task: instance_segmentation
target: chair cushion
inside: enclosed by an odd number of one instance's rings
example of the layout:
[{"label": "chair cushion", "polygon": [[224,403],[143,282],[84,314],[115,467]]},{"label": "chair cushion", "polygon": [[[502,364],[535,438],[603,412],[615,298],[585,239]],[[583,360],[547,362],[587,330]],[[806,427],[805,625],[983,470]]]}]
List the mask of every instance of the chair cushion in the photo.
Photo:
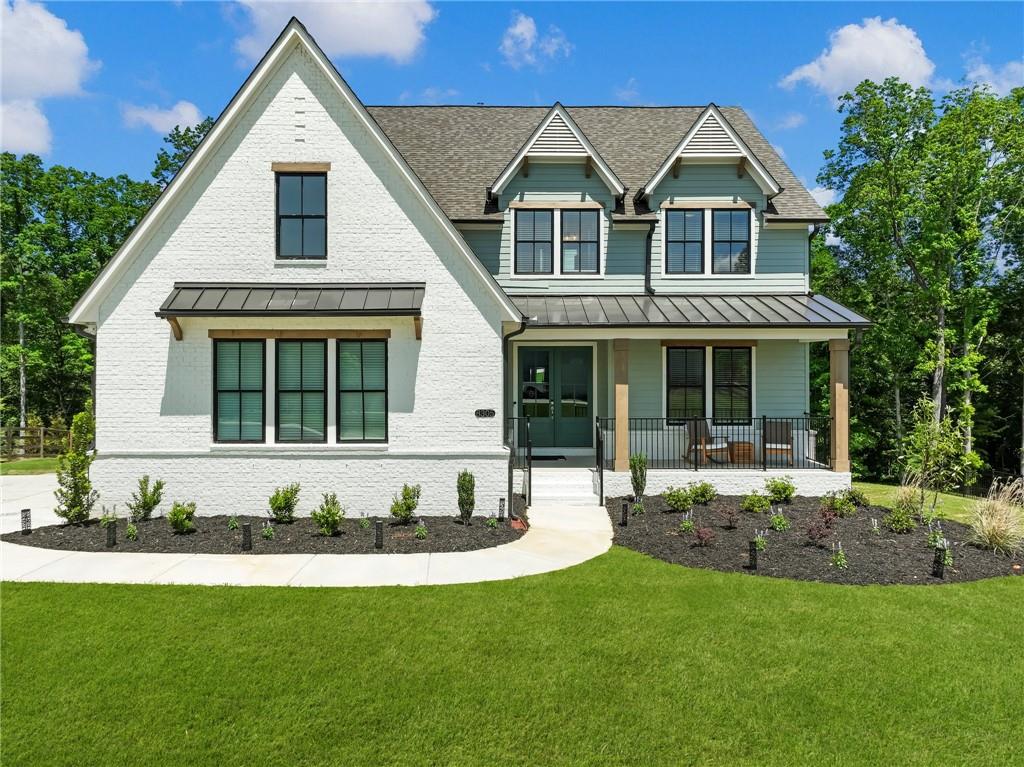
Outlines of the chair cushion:
[{"label": "chair cushion", "polygon": [[768,449],[783,449],[788,450],[792,449],[792,445],[790,444],[769,443],[764,446]]}]

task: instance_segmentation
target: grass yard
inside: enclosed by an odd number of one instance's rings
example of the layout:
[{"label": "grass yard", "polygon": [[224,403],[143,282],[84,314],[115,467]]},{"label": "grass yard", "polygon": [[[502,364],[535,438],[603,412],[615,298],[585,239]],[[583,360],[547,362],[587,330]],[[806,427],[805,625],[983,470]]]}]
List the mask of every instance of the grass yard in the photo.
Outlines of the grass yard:
[{"label": "grass yard", "polygon": [[461,586],[360,590],[3,584],[2,721],[5,764],[255,765],[376,764],[508,765],[567,764],[852,765],[1011,764],[1024,740],[1024,663],[1020,651],[1020,616],[1024,608],[1024,577],[936,587],[845,587],[691,570],[615,547],[609,554],[570,570],[515,581]]},{"label": "grass yard", "polygon": [[[969,522],[975,499],[940,492],[937,508],[941,516],[965,523]],[[853,486],[862,490],[867,494],[871,503],[891,507],[895,498],[896,485],[854,481]],[[927,503],[931,504],[931,494],[929,494]]]},{"label": "grass yard", "polygon": [[29,458],[12,461],[6,460],[0,463],[0,475],[20,475],[52,473],[56,471],[57,465],[59,459],[55,457],[49,458]]}]

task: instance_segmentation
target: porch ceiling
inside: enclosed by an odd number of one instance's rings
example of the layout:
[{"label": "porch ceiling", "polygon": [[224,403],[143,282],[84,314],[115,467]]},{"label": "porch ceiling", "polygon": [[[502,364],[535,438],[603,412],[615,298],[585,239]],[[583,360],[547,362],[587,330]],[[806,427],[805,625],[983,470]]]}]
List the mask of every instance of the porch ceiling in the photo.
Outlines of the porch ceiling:
[{"label": "porch ceiling", "polygon": [[805,328],[859,328],[871,326],[870,320],[822,295],[814,294],[777,294],[750,293],[714,295],[664,295],[511,295],[513,302],[527,318],[531,327],[644,327],[765,328],[782,327]]}]

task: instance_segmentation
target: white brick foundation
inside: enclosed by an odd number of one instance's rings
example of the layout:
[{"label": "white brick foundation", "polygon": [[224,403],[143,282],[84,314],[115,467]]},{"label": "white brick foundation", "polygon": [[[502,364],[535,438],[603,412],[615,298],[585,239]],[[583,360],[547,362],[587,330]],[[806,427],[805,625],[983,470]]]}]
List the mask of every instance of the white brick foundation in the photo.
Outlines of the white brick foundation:
[{"label": "white brick foundation", "polygon": [[[721,495],[744,495],[756,490],[763,491],[767,478],[789,476],[796,486],[798,496],[820,496],[828,492],[849,488],[851,484],[851,474],[821,470],[798,470],[770,469],[766,471],[749,470],[709,470],[699,471],[677,470],[648,470],[646,494],[655,495],[662,493],[671,485],[678,487],[701,481],[711,482]],[[633,493],[629,472],[616,472],[604,471],[604,492],[606,497],[622,496]],[[598,493],[599,481],[596,470],[594,476],[594,492]]]}]

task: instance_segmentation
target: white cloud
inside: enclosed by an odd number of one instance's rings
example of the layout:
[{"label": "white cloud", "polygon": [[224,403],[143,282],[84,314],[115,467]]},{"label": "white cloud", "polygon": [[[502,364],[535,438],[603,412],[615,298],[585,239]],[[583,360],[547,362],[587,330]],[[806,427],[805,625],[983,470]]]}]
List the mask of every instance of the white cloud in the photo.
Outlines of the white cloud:
[{"label": "white cloud", "polygon": [[834,190],[820,186],[816,186],[810,190],[810,194],[821,207],[824,207],[835,202],[836,200],[836,193]]},{"label": "white cloud", "polygon": [[793,112],[785,115],[777,121],[776,126],[777,130],[791,130],[800,127],[806,123],[806,117],[803,113]]},{"label": "white cloud", "polygon": [[27,0],[15,0],[13,4],[4,0],[0,8],[0,46],[2,53],[0,89],[3,100],[3,148],[8,151],[46,153],[50,150],[51,136],[48,122],[39,103],[43,99],[81,94],[83,81],[100,66],[99,62],[89,59],[87,46],[81,33],[68,28],[67,23],[41,5]]},{"label": "white cloud", "polygon": [[920,39],[912,28],[901,24],[894,18],[884,21],[879,17],[865,18],[861,24],[849,24],[833,32],[830,37],[830,46],[814,60],[795,69],[780,81],[781,87],[790,88],[803,81],[832,97],[836,97],[852,89],[864,79],[880,81],[890,76],[896,76],[915,86],[929,85],[936,67],[928,57]]},{"label": "white cloud", "polygon": [[252,24],[252,29],[236,41],[236,50],[251,62],[260,59],[293,15],[298,17],[328,56],[387,56],[398,62],[408,61],[417,51],[425,38],[424,28],[436,17],[436,10],[425,0],[409,0],[405,2],[366,2],[332,3],[307,0],[288,3],[241,0]]},{"label": "white cloud", "polygon": [[626,103],[632,104],[637,102],[639,98],[639,91],[638,82],[635,77],[630,77],[625,84],[614,88],[614,95],[617,100]]},{"label": "white cloud", "polygon": [[147,127],[162,135],[168,133],[176,126],[191,127],[199,123],[202,119],[201,113],[197,106],[191,102],[182,100],[165,110],[155,106],[142,106],[130,104],[122,104],[122,116],[125,125],[130,128],[141,127]]},{"label": "white cloud", "polygon": [[776,144],[772,144],[772,148],[776,151],[780,158],[785,159],[786,155],[784,150],[781,145]]},{"label": "white cloud", "polygon": [[516,70],[524,66],[542,68],[545,59],[568,58],[572,53],[574,46],[557,26],[551,25],[545,35],[540,36],[534,18],[517,11],[513,13],[512,21],[504,32],[499,49],[507,64]]},{"label": "white cloud", "polygon": [[47,119],[36,102],[27,99],[0,103],[0,141],[4,150],[16,153],[28,153],[43,154],[49,151],[51,144],[51,133]]},{"label": "white cloud", "polygon": [[444,88],[436,86],[430,86],[417,93],[408,89],[403,91],[398,98],[401,103],[406,103],[415,99],[418,103],[434,105],[444,103],[452,100],[458,97],[460,93],[457,89],[451,88]]},{"label": "white cloud", "polygon": [[1024,59],[1005,63],[1002,67],[995,69],[979,56],[970,56],[967,60],[967,68],[966,79],[971,83],[986,84],[996,93],[1000,95],[1007,95],[1014,87],[1024,87]]}]

